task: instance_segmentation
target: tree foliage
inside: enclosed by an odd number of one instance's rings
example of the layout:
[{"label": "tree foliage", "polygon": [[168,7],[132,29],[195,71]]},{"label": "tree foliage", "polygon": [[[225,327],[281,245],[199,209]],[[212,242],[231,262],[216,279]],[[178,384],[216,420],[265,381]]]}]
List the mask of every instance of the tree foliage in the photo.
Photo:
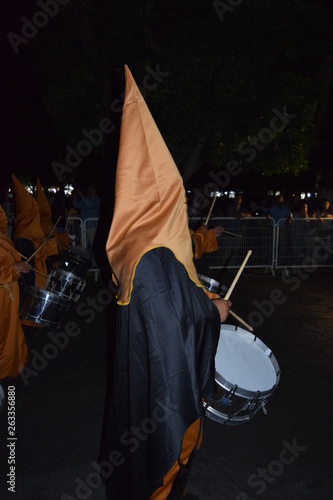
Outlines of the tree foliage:
[{"label": "tree foliage", "polygon": [[[263,174],[297,174],[307,169],[310,155],[317,142],[332,89],[332,17],[326,7],[303,0],[246,0],[234,2],[191,0],[171,0],[167,2],[132,0],[72,0],[39,36],[38,42],[34,46],[35,69],[43,83],[45,105],[53,122],[56,136],[64,144],[74,144],[82,138],[82,129],[95,128],[102,118],[109,116],[119,123],[119,99],[124,87],[124,64],[128,64],[139,85],[143,82],[148,68],[159,68],[166,76],[145,88],[148,105],[176,161],[186,164],[190,152],[198,152],[190,167],[190,174],[204,162],[223,169],[232,160],[236,160],[245,172],[256,171]],[[276,116],[284,112],[294,118],[277,121]],[[99,146],[100,153],[105,155],[105,148]],[[116,136],[110,136],[105,140],[114,141]]]}]

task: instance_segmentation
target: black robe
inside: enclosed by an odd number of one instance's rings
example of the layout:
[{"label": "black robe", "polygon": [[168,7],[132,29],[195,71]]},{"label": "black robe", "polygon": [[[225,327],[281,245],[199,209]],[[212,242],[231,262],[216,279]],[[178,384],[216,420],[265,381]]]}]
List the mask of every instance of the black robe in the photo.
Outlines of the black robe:
[{"label": "black robe", "polygon": [[102,473],[106,486],[108,500],[148,500],[152,494],[162,483],[162,477],[167,473],[179,456],[184,433],[193,422],[204,415],[202,398],[215,393],[215,357],[220,331],[220,316],[217,308],[201,288],[191,281],[184,266],[177,260],[172,252],[165,248],[157,248],[143,255],[136,268],[130,305],[118,306],[116,347],[113,388],[100,455]]}]

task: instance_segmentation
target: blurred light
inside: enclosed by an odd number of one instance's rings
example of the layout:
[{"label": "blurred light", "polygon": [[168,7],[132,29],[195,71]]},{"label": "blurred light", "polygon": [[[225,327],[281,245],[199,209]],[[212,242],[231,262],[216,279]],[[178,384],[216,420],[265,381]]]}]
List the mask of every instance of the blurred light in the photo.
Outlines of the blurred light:
[{"label": "blurred light", "polygon": [[71,196],[74,189],[73,185],[69,184],[68,184],[64,186],[64,192],[65,196]]},{"label": "blurred light", "polygon": [[306,198],[306,195],[303,191],[300,195],[300,199],[303,200]]},{"label": "blurred light", "polygon": [[229,198],[235,198],[236,193],[234,192],[236,191],[229,191]]},{"label": "blurred light", "polygon": [[280,191],[276,191],[275,194],[275,196],[278,196],[282,193]]}]

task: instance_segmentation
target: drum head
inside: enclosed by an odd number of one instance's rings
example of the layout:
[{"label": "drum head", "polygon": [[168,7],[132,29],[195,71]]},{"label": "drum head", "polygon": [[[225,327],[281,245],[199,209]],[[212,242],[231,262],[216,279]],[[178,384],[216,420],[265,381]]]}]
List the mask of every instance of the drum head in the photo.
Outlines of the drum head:
[{"label": "drum head", "polygon": [[216,373],[216,382],[220,385],[228,389],[237,386],[237,393],[248,396],[259,391],[263,395],[270,393],[277,384],[280,376],[280,371],[279,366],[271,350],[257,337],[251,333],[241,328],[231,325],[221,324],[220,338],[215,359]]},{"label": "drum head", "polygon": [[273,393],[280,379],[280,370],[276,359],[271,350],[259,339],[247,331],[235,326],[223,324],[221,326],[219,343],[215,359],[215,367],[216,395],[208,397],[204,402],[205,413],[207,417],[219,423],[230,425],[237,425],[247,422],[252,419],[255,414],[266,405],[268,399]]}]

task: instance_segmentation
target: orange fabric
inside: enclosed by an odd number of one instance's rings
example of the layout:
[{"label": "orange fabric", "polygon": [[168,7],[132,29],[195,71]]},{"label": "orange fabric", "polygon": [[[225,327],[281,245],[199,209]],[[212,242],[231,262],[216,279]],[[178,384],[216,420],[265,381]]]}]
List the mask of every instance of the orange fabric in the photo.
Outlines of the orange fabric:
[{"label": "orange fabric", "polygon": [[19,274],[13,270],[13,264],[21,260],[10,239],[4,234],[0,232],[0,308],[1,312],[0,331],[0,380],[9,377],[14,377],[18,375],[28,361],[28,351],[22,327],[19,318],[19,291],[18,282]]},{"label": "orange fabric", "polygon": [[143,254],[154,248],[163,247],[169,248],[185,267],[191,279],[201,288],[193,262],[192,248],[188,225],[186,197],[182,179],[175,163],[127,66],[125,66],[126,86],[121,128],[116,178],[114,214],[106,246],[106,251],[111,267],[119,282],[118,305],[129,304],[135,268]]},{"label": "orange fabric", "polygon": [[52,220],[52,214],[50,205],[47,199],[40,181],[41,180],[37,179],[36,186],[36,191],[34,197],[37,202],[39,208],[41,228],[46,236],[53,230],[52,236],[48,242],[45,246],[45,252],[46,256],[53,255],[58,255],[59,251],[56,239],[55,240],[56,230],[54,224]]},{"label": "orange fabric", "polygon": [[[12,174],[13,191],[14,195],[15,211],[15,216],[13,230],[13,237],[14,241],[19,238],[24,238],[32,241],[35,250],[39,247],[44,240],[45,235],[41,227],[38,204],[32,195],[31,196],[17,178]],[[47,255],[48,247],[46,243],[36,254],[35,257],[35,269],[47,276],[47,269],[45,259]],[[47,280],[46,278],[37,273],[35,275],[35,286],[39,288],[45,288]]]},{"label": "orange fabric", "polygon": [[38,205],[40,214],[40,219],[41,227],[45,235],[48,235],[51,231],[54,225],[52,218],[52,214],[50,205],[47,199],[40,181],[41,180],[37,179],[36,186],[36,191],[34,197]]},{"label": "orange fabric", "polygon": [[195,260],[200,259],[204,253],[207,253],[215,251],[218,249],[217,237],[213,229],[208,230],[205,226],[200,226],[195,233],[191,236],[194,242],[195,248],[195,252],[194,256]]},{"label": "orange fabric", "polygon": [[63,232],[64,233],[57,233],[55,237],[58,245],[59,251],[64,250],[69,250],[71,241],[67,233]]},{"label": "orange fabric", "polygon": [[7,233],[7,218],[6,214],[1,205],[0,206],[0,233],[4,234],[5,236]]},{"label": "orange fabric", "polygon": [[41,227],[40,221],[39,208],[37,202],[33,197],[24,187],[16,177],[12,173],[12,181],[14,198],[15,208],[15,216],[13,228],[13,239],[14,241],[19,238],[24,238],[34,240],[42,239],[44,237],[44,233]]},{"label": "orange fabric", "polygon": [[[188,428],[184,435],[183,440],[180,456],[180,462],[182,465],[186,465],[192,452],[194,451],[194,448],[199,449],[202,439],[202,430],[201,419],[198,419]],[[178,459],[172,467],[163,478],[163,486],[159,487],[153,494],[149,500],[166,500],[172,488],[174,482],[180,469]]]}]

